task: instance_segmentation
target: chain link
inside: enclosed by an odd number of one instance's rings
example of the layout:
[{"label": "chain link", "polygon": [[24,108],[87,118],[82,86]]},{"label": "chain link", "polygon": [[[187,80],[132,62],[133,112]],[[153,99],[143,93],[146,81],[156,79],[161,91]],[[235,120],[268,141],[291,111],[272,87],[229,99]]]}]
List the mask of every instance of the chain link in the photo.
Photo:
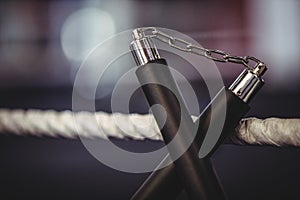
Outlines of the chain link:
[{"label": "chain link", "polygon": [[[154,27],[142,27],[144,28],[139,28],[137,29],[143,37],[147,37],[154,38],[174,48],[184,52],[188,52],[201,56],[205,57],[211,60],[226,63],[233,63],[240,64],[249,69],[253,69],[257,66],[264,63],[258,59],[254,57],[246,56],[240,56],[230,55],[230,54],[220,50],[208,49],[195,45],[194,44],[180,38],[174,37],[163,32]],[[250,66],[250,62],[252,63]]]}]

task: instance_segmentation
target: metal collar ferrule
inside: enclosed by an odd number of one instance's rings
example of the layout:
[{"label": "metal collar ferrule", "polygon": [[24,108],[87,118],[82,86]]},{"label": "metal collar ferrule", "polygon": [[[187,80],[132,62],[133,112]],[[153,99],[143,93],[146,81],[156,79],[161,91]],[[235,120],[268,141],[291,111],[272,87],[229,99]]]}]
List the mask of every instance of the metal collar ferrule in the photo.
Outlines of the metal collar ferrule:
[{"label": "metal collar ferrule", "polygon": [[142,35],[141,34],[138,29],[135,29],[133,32],[133,40],[130,45],[130,49],[133,56],[138,67],[139,66],[143,65],[153,60],[159,59],[161,57],[160,56],[154,43],[151,37],[145,37]]},{"label": "metal collar ferrule", "polygon": [[261,77],[265,72],[267,69],[265,64],[260,62],[257,66],[251,69],[245,69],[232,84],[229,88],[229,89],[243,101],[248,104],[251,100],[259,90],[264,84],[264,80]]}]

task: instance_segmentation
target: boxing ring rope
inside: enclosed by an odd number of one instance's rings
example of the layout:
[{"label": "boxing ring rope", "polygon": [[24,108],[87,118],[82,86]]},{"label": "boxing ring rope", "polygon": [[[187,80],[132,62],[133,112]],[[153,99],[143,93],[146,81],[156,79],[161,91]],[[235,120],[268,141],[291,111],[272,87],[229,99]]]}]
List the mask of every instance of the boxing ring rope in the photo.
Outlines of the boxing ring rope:
[{"label": "boxing ring rope", "polygon": [[[74,139],[79,137],[90,138],[98,138],[107,139],[111,137],[122,139],[128,139],[141,140],[148,139],[161,141],[162,138],[158,127],[152,115],[130,114],[97,112],[93,113],[87,112],[58,111],[48,110],[44,111],[40,110],[16,110],[0,109],[0,134],[6,133],[18,135],[23,135],[59,137]],[[273,145],[281,147],[284,146],[291,146],[300,147],[300,119],[291,119],[269,118],[265,119],[251,118],[247,118],[240,121],[235,133],[229,138],[230,143],[241,145],[249,144],[250,145]],[[198,118],[193,115],[195,121]],[[96,118],[98,123],[94,123]]]}]

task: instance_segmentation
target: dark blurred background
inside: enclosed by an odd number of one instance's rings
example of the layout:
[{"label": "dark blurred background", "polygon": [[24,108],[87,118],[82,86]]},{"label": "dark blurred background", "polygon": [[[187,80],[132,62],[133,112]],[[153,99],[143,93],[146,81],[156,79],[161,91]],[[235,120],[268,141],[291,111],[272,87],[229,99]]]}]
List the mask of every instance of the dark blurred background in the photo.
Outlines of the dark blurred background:
[{"label": "dark blurred background", "polygon": [[[190,36],[206,48],[220,49],[236,55],[250,55],[258,57],[266,63],[269,69],[265,77],[266,84],[251,104],[252,109],[247,115],[263,118],[274,116],[287,118],[300,117],[300,91],[299,87],[300,63],[300,0],[230,0],[226,1],[216,0],[183,1],[153,0],[101,0],[97,1],[69,0],[60,1],[50,0],[41,1],[0,1],[0,108],[25,109],[31,108],[63,110],[72,109],[72,89],[76,74],[85,56],[96,45],[117,33],[138,27],[153,26],[174,29]],[[148,175],[119,172],[100,163],[89,154],[79,140],[25,137],[2,134],[0,138],[0,199],[128,199]],[[295,148],[257,147],[223,145],[212,158],[221,181],[229,199],[299,199],[300,161],[300,150]],[[117,80],[115,76],[108,74],[104,84],[106,89],[99,87],[96,97],[96,108],[100,111],[111,112],[110,99],[113,86]],[[116,144],[137,151],[162,147],[162,142],[144,141],[120,141],[112,138]],[[235,64],[216,63],[227,87],[243,69]],[[187,66],[187,77],[199,97],[200,110],[209,102],[204,84],[201,78],[189,75]],[[132,112],[145,113],[149,110],[141,92],[137,91],[132,101]],[[128,65],[134,62],[129,54]],[[121,65],[118,71],[114,71],[117,75],[123,70]]]}]

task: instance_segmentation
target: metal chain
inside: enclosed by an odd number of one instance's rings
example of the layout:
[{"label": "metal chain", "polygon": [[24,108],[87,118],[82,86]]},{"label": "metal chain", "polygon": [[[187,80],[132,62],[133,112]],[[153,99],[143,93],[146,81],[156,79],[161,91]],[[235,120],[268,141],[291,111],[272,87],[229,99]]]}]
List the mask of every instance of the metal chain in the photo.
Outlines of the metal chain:
[{"label": "metal chain", "polygon": [[[230,54],[220,50],[208,49],[195,45],[194,44],[180,38],[174,37],[163,32],[154,27],[145,27],[141,28],[138,28],[139,34],[143,37],[147,37],[154,38],[164,43],[165,43],[174,48],[184,52],[188,52],[208,58],[208,59],[220,62],[227,63],[233,63],[240,64],[244,66],[249,69],[253,69],[257,66],[264,63],[258,59],[254,57],[248,56],[240,56],[230,55]],[[251,62],[252,64],[249,63]]]}]

